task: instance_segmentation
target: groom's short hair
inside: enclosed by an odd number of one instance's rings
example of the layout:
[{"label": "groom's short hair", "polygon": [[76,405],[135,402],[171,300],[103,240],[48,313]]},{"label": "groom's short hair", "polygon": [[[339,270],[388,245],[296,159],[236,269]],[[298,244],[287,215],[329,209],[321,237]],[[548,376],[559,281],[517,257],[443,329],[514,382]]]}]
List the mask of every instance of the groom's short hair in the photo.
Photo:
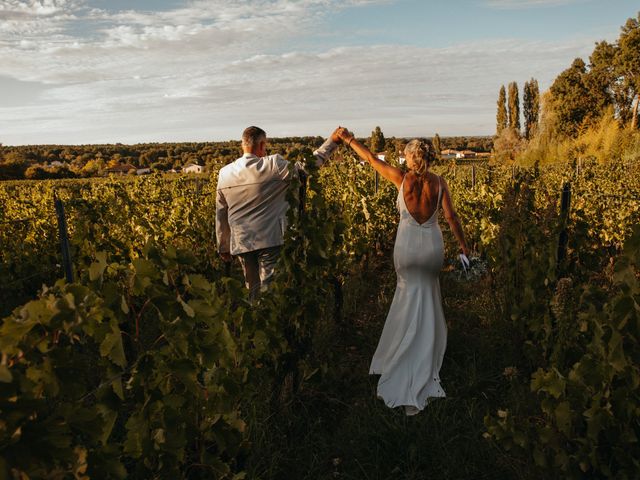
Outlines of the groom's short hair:
[{"label": "groom's short hair", "polygon": [[246,128],[243,132],[242,137],[242,144],[244,147],[253,148],[257,146],[259,142],[266,139],[266,132],[262,129],[255,126],[251,126]]}]

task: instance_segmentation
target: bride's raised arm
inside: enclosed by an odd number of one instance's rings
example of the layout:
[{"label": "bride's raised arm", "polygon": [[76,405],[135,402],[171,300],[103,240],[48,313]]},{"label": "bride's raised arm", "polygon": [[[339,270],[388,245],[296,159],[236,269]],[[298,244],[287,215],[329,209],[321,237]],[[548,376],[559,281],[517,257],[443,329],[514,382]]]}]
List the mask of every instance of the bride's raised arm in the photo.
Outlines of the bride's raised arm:
[{"label": "bride's raised arm", "polygon": [[338,134],[344,143],[352,149],[362,160],[366,161],[378,172],[385,178],[393,183],[396,187],[400,187],[404,174],[401,170],[379,159],[365,146],[358,141],[353,134],[346,129],[338,131]]}]

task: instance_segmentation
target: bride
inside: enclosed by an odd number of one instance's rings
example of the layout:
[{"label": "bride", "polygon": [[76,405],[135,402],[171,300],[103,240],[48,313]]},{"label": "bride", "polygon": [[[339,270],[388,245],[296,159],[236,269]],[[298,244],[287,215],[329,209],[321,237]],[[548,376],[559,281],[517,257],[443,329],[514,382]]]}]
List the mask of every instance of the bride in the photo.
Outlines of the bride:
[{"label": "bride", "polygon": [[433,146],[415,138],[405,147],[405,157],[409,171],[405,172],[380,160],[354,137],[348,130],[344,129],[340,134],[342,141],[385,178],[393,183],[399,190],[397,204],[400,216],[393,256],[397,279],[396,291],[376,350],[368,373],[381,375],[376,393],[390,408],[403,406],[407,415],[417,414],[426,406],[431,398],[446,397],[440,382],[439,373],[446,347],[447,330],[442,307],[439,278],[444,259],[444,244],[438,221],[438,210],[442,207],[444,215],[460,246],[465,260],[468,250],[460,222],[455,212],[447,184],[443,178],[429,171],[429,164],[435,157]]}]

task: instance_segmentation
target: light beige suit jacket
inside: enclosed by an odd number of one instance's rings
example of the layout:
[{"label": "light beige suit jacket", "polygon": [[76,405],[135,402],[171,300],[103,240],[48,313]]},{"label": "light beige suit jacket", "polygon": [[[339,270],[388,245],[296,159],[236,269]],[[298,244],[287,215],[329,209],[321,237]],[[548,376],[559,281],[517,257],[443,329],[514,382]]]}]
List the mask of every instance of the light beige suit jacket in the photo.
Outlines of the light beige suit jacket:
[{"label": "light beige suit jacket", "polygon": [[[288,161],[278,154],[261,157],[248,153],[221,169],[218,176],[216,206],[216,234],[219,252],[236,255],[261,249],[282,245],[287,224],[287,211],[289,206],[285,196],[291,177]],[[318,166],[322,165],[338,145],[328,138],[314,154]]]}]

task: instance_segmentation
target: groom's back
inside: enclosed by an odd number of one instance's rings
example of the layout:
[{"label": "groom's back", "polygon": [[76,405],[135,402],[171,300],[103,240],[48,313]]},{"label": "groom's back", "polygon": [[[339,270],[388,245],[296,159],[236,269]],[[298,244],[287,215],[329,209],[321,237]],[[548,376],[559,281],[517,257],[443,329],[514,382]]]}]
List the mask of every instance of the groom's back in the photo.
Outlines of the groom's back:
[{"label": "groom's back", "polygon": [[220,170],[217,190],[223,195],[228,207],[228,221],[231,231],[231,251],[235,253],[242,251],[251,251],[281,244],[285,227],[288,204],[286,196],[290,175],[287,161],[279,155],[260,157],[250,154],[246,154]]}]

